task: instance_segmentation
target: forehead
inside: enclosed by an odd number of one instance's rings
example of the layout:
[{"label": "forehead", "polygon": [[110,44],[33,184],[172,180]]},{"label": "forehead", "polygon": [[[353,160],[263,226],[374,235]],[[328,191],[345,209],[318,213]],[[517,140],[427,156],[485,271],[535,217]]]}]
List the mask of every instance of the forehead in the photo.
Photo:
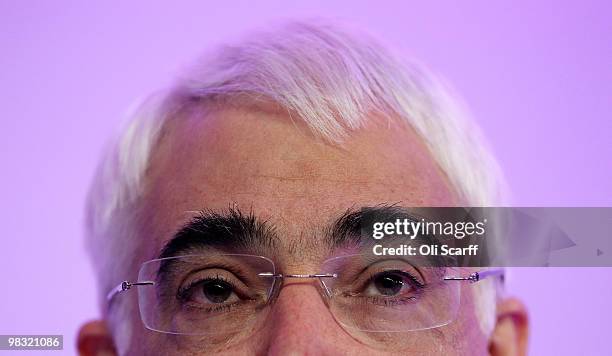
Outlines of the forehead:
[{"label": "forehead", "polygon": [[293,120],[286,114],[262,110],[228,109],[204,114],[196,111],[186,112],[170,120],[158,145],[152,153],[151,164],[146,177],[146,190],[143,208],[156,215],[150,226],[158,236],[168,239],[184,220],[185,212],[204,209],[221,210],[233,206],[252,211],[257,215],[273,223],[290,239],[304,230],[327,223],[335,216],[349,208],[386,203],[400,203],[405,206],[446,206],[455,205],[456,198],[445,176],[440,170],[420,138],[409,127],[373,117],[368,126],[353,132],[339,145],[332,145],[314,137],[302,123]]}]

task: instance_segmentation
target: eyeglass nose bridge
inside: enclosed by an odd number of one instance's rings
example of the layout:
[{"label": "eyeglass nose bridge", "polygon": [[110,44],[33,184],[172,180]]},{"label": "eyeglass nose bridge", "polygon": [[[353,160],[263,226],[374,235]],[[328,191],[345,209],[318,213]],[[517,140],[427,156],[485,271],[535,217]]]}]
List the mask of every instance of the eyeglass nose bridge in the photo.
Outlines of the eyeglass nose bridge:
[{"label": "eyeglass nose bridge", "polygon": [[300,279],[310,279],[314,278],[318,279],[323,290],[327,298],[332,298],[332,292],[325,283],[323,279],[328,278],[338,278],[338,275],[336,273],[330,274],[318,273],[320,274],[276,274],[269,272],[265,272],[261,273],[258,273],[258,276],[265,278],[274,278],[275,280],[279,279],[282,280],[287,278]]}]

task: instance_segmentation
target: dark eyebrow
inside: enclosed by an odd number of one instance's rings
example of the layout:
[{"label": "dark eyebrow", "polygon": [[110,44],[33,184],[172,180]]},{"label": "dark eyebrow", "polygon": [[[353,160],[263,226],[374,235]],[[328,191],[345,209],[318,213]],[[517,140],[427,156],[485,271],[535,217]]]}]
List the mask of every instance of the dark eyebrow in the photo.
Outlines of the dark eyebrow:
[{"label": "dark eyebrow", "polygon": [[392,221],[405,218],[413,220],[419,220],[416,216],[412,214],[404,207],[394,204],[383,203],[375,206],[367,206],[359,208],[352,208],[343,213],[332,225],[327,236],[327,244],[333,248],[343,247],[348,245],[357,246],[369,245],[376,242],[371,237],[371,231],[367,230],[372,227],[373,222],[380,221]]},{"label": "dark eyebrow", "polygon": [[202,210],[178,231],[165,245],[159,254],[159,258],[173,257],[199,251],[205,248],[214,248],[231,252],[246,251],[257,251],[274,248],[276,237],[273,227],[266,222],[259,219],[250,211],[246,214],[235,207],[231,207],[224,211]]},{"label": "dark eyebrow", "polygon": [[[347,247],[368,248],[384,242],[373,237],[373,222],[390,222],[400,219],[406,219],[417,222],[423,218],[445,217],[449,212],[443,208],[409,208],[393,204],[381,204],[374,206],[349,209],[337,219],[330,229],[327,239],[328,245],[334,249]],[[474,262],[468,257],[460,260],[453,256],[428,255],[423,258],[412,258],[416,263],[429,267],[443,267],[458,266],[458,263],[478,263],[478,261]],[[438,244],[442,242],[438,236],[428,235],[427,239],[420,238],[415,240],[410,240],[412,244]],[[400,235],[385,236],[385,243],[390,243],[394,241],[403,242],[406,238]],[[459,214],[462,210],[451,210],[460,208],[451,208],[449,216],[457,218],[464,215]],[[468,243],[469,239],[459,240],[454,239],[447,243],[452,246],[456,242],[460,247],[462,242]]]}]

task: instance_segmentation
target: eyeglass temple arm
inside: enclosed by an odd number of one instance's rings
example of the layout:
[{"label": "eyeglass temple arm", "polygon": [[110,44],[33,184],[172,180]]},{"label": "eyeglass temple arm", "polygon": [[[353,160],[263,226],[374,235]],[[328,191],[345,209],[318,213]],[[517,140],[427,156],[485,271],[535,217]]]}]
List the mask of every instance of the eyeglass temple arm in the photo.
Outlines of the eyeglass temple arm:
[{"label": "eyeglass temple arm", "polygon": [[474,283],[489,277],[499,277],[503,278],[505,273],[504,268],[495,268],[472,273],[466,277],[444,277],[444,281],[445,280],[453,281],[451,280],[461,281],[465,280]]},{"label": "eyeglass temple arm", "polygon": [[156,283],[152,281],[135,282],[123,281],[111,290],[107,295],[107,301],[110,301],[116,294],[129,290],[132,286],[147,285],[153,285]]}]

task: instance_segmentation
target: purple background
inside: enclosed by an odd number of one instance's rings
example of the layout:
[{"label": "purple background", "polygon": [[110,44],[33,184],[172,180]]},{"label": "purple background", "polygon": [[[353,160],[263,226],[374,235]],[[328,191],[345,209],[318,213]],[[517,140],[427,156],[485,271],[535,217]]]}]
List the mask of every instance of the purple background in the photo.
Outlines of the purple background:
[{"label": "purple background", "polygon": [[[168,82],[174,72],[209,45],[278,18],[324,16],[344,19],[361,26],[444,75],[462,95],[489,137],[513,188],[515,205],[552,206],[612,206],[611,122],[612,64],[611,6],[604,1],[577,1],[570,3],[556,0],[533,3],[474,1],[441,4],[340,2],[312,1],[296,4],[277,1],[254,5],[246,1],[209,2],[189,1],[177,6],[158,7],[147,1],[106,5],[71,2],[1,2],[0,7],[0,94],[2,98],[0,132],[2,238],[0,268],[3,287],[0,296],[0,333],[64,333],[67,353],[73,353],[74,338],[80,322],[97,315],[92,272],[82,248],[82,207],[85,193],[103,143],[120,123],[121,115],[133,99]],[[612,269],[513,269],[508,289],[527,303],[532,320],[531,355],[608,355],[609,322],[612,318]]]}]

